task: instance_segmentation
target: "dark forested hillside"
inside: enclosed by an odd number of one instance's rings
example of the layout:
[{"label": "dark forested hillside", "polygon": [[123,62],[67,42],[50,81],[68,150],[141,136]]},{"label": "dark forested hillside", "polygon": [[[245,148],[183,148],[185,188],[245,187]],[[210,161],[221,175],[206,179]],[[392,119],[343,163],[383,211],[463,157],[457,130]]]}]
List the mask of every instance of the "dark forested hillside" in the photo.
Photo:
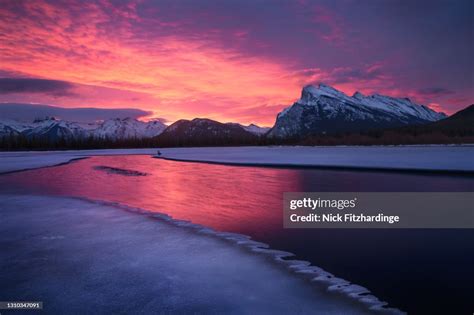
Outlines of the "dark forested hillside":
[{"label": "dark forested hillside", "polygon": [[309,137],[299,143],[305,145],[337,145],[341,144],[348,145],[387,145],[410,144],[451,144],[474,143],[474,105],[471,105],[466,108],[445,119],[435,122],[422,125],[408,126],[394,129],[376,130],[353,133],[344,133],[328,136],[317,136]]},{"label": "dark forested hillside", "polygon": [[254,145],[258,144],[259,136],[246,131],[243,127],[237,124],[226,124],[208,119],[197,118],[192,120],[179,120],[168,127],[165,131],[155,138],[158,144],[162,146],[220,146],[243,145]]}]

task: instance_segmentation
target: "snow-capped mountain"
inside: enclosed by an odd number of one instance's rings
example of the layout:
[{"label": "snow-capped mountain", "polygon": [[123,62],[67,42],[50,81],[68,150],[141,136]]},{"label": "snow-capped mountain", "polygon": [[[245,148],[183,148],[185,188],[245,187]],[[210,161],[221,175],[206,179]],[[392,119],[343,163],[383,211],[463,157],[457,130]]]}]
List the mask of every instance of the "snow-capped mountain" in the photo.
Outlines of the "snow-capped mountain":
[{"label": "snow-capped mountain", "polygon": [[319,86],[309,85],[303,88],[301,98],[295,103],[278,114],[274,127],[268,132],[267,136],[273,138],[298,138],[313,134],[320,134],[396,127],[405,125],[420,124],[436,121],[448,117],[443,113],[438,113],[423,105],[416,104],[407,98],[396,98],[377,94],[366,96],[361,93],[357,92],[351,97],[327,85],[321,84]]},{"label": "snow-capped mountain", "polygon": [[20,122],[14,120],[8,119],[1,119],[0,122],[0,137],[4,136],[17,135],[26,130],[30,128],[31,128],[31,124]]},{"label": "snow-capped mountain", "polygon": [[87,136],[87,131],[77,124],[77,123],[60,120],[50,117],[43,119],[39,120],[35,120],[31,126],[20,133],[28,137],[36,137],[47,138],[53,140],[64,138],[81,138]]},{"label": "snow-capped mountain", "polygon": [[226,123],[232,125],[237,125],[241,127],[245,130],[253,134],[261,136],[268,132],[271,129],[268,127],[261,127],[257,125],[254,124],[250,124],[246,126],[238,123]]},{"label": "snow-capped mountain", "polygon": [[61,120],[51,117],[47,117],[43,119],[37,119],[31,123],[27,123],[10,120],[0,120],[0,137],[8,136],[23,135],[29,138],[37,137],[38,138],[46,138],[50,140],[65,139],[78,139],[90,137],[96,138],[121,139],[138,138],[138,139],[154,137],[158,135],[166,128],[165,124],[158,120],[154,120],[147,122],[142,122],[132,118],[118,119],[112,119],[99,123],[80,123]]},{"label": "snow-capped mountain", "polygon": [[158,138],[163,143],[169,145],[220,145],[246,143],[257,139],[256,135],[244,129],[241,125],[234,123],[221,123],[213,120],[201,118],[196,118],[192,120],[178,120],[163,131]]},{"label": "snow-capped mountain", "polygon": [[12,136],[17,135],[20,133],[14,128],[13,128],[4,122],[2,121],[0,121],[0,137],[7,136]]},{"label": "snow-capped mountain", "polygon": [[95,129],[91,131],[92,135],[96,138],[124,139],[137,138],[149,138],[154,137],[163,132],[166,127],[165,124],[158,120],[153,120],[147,123],[130,118],[125,118],[123,119],[118,118],[107,120],[102,123]]}]

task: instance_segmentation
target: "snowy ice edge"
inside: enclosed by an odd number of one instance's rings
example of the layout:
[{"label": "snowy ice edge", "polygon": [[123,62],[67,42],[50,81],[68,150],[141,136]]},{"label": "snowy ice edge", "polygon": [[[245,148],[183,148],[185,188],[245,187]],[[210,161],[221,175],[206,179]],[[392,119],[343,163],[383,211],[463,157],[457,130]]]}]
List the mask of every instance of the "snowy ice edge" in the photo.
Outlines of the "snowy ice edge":
[{"label": "snowy ice edge", "polygon": [[32,170],[45,168],[49,168],[59,166],[66,165],[81,160],[90,158],[90,156],[86,156],[82,157],[72,157],[62,162],[59,162],[55,164],[48,164],[36,166],[22,168],[14,169],[3,171],[0,170],[0,175],[4,175],[14,173]]},{"label": "snowy ice edge", "polygon": [[[333,163],[310,163],[298,161],[294,163],[290,161],[276,161],[268,160],[254,161],[230,159],[224,155],[227,150],[249,150],[253,152],[261,151],[266,154],[272,155],[276,151],[282,149],[291,151],[296,157],[304,151],[313,150],[339,150],[353,148],[357,150],[391,149],[404,150],[419,148],[432,149],[453,148],[457,150],[464,148],[471,151],[462,153],[467,157],[474,152],[474,144],[466,144],[464,145],[414,145],[392,146],[319,146],[315,147],[285,146],[243,147],[167,148],[159,148],[163,153],[160,157],[156,155],[156,148],[138,149],[79,150],[53,151],[20,151],[0,152],[0,175],[8,173],[62,165],[84,158],[95,156],[126,155],[148,155],[154,158],[160,158],[171,161],[190,162],[197,162],[215,164],[241,166],[272,167],[305,168],[333,169],[371,171],[415,172],[432,173],[461,174],[474,175],[474,165],[471,161],[470,164],[456,162],[454,165],[434,166],[429,164],[425,165],[413,165],[404,167],[400,165],[377,165],[373,163],[369,165],[358,165],[354,163],[343,162]],[[217,153],[211,158],[193,154],[204,150],[214,150],[224,156],[219,157]],[[173,156],[178,150],[195,151],[191,156]]]},{"label": "snowy ice edge", "polygon": [[111,149],[89,150],[75,150],[53,151],[10,151],[0,152],[0,175],[11,173],[63,165],[79,160],[95,156],[107,156],[130,155],[145,155],[152,156],[156,153],[156,149],[147,148],[145,149]]},{"label": "snowy ice edge", "polygon": [[240,166],[292,168],[336,169],[347,170],[376,171],[447,174],[474,175],[474,163],[469,159],[474,153],[474,145],[414,145],[412,146],[281,146],[247,147],[231,147],[217,148],[213,147],[197,148],[161,148],[161,155],[153,157],[172,161],[191,162]]},{"label": "snowy ice edge", "polygon": [[335,165],[313,164],[290,163],[254,162],[246,162],[224,161],[201,159],[196,159],[178,158],[159,156],[152,156],[154,158],[178,162],[201,163],[233,166],[252,167],[263,167],[286,168],[315,169],[338,170],[367,171],[371,171],[409,173],[445,174],[462,175],[474,175],[474,170],[450,169],[411,168],[389,167],[380,167],[345,165]]},{"label": "snowy ice edge", "polygon": [[350,282],[344,279],[339,278],[317,266],[313,266],[308,261],[285,259],[286,258],[295,256],[293,253],[269,248],[268,244],[252,240],[250,236],[236,233],[224,232],[219,232],[211,228],[185,220],[174,219],[173,217],[167,214],[159,212],[154,212],[140,208],[134,207],[119,203],[100,200],[96,200],[80,197],[71,196],[70,198],[106,206],[112,207],[132,213],[143,215],[152,219],[157,219],[175,226],[191,230],[196,233],[214,237],[231,243],[256,253],[266,256],[295,275],[306,279],[316,286],[324,285],[328,292],[332,292],[340,294],[356,301],[364,305],[370,310],[377,311],[387,314],[407,314],[397,308],[387,307],[388,303],[380,300],[370,292],[367,288]]}]

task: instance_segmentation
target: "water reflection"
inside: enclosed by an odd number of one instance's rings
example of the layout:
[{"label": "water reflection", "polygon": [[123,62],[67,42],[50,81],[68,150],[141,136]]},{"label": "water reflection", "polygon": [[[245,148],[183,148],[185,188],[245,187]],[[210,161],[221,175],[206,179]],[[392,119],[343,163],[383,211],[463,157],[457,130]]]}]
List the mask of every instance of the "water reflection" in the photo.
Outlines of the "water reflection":
[{"label": "water reflection", "polygon": [[[473,191],[474,179],[469,177],[425,176],[389,173],[295,169],[284,169],[228,166],[199,163],[180,163],[156,159],[145,156],[112,156],[110,157],[95,157],[61,166],[30,171],[2,176],[0,182],[14,182],[19,189],[53,194],[79,196],[117,202],[133,206],[166,213],[176,218],[188,220],[224,231],[255,234],[256,231],[282,230],[282,193],[290,191]],[[125,176],[123,174],[100,171],[104,167],[136,171],[149,175],[145,176]]]}]

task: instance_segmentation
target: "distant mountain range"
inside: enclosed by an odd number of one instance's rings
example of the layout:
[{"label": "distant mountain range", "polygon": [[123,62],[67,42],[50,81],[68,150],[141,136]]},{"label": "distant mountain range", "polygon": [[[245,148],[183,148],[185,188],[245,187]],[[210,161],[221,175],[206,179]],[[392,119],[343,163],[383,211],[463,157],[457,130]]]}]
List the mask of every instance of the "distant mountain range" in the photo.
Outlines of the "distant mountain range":
[{"label": "distant mountain range", "polygon": [[148,122],[144,122],[131,118],[119,118],[106,120],[98,123],[81,123],[59,120],[51,117],[47,117],[43,119],[37,119],[31,123],[21,122],[13,120],[0,119],[0,137],[21,135],[30,138],[45,138],[51,141],[59,139],[73,139],[88,138],[117,140],[154,138],[160,135],[166,130],[162,138],[173,137],[181,139],[188,139],[213,138],[225,140],[252,139],[267,132],[270,128],[264,128],[253,124],[246,126],[235,123],[228,123],[224,124],[208,119],[180,120],[168,126],[159,120],[152,120]]},{"label": "distant mountain range", "polygon": [[366,96],[358,92],[351,97],[327,85],[321,84],[319,86],[309,85],[303,88],[300,99],[278,114],[275,125],[266,135],[271,138],[289,139],[287,138],[300,139],[311,135],[326,134],[332,134],[342,132],[392,128],[407,125],[417,125],[435,121],[448,117],[443,113],[438,113],[425,106],[414,103],[407,98],[395,98],[377,94]]},{"label": "distant mountain range", "polygon": [[51,141],[59,139],[68,139],[91,138],[118,140],[116,139],[149,138],[154,137],[160,134],[166,129],[166,125],[158,120],[153,120],[148,122],[144,122],[129,118],[119,118],[106,120],[98,123],[79,123],[56,119],[51,117],[41,119],[37,119],[31,123],[27,123],[10,120],[0,120],[0,136],[10,136],[21,135],[30,138],[45,138]]},{"label": "distant mountain range", "polygon": [[[28,146],[32,139],[46,139],[48,144],[61,140],[79,140],[84,147],[84,138],[94,142],[96,146],[105,146],[107,141],[126,143],[132,147],[134,140],[150,139],[141,141],[139,145],[177,146],[287,144],[314,144],[365,143],[362,139],[369,136],[368,143],[374,143],[374,137],[383,138],[384,143],[409,143],[413,142],[434,143],[450,143],[449,137],[456,137],[458,144],[468,140],[473,134],[473,105],[448,118],[445,114],[434,111],[423,105],[416,104],[407,98],[395,98],[377,94],[366,96],[357,92],[351,97],[329,86],[321,84],[317,86],[310,85],[303,88],[300,99],[277,115],[275,125],[271,128],[260,127],[253,124],[246,126],[236,123],[222,123],[204,118],[198,118],[191,120],[179,120],[168,126],[159,120],[144,122],[131,118],[118,118],[92,123],[80,123],[52,118],[41,119],[28,123],[4,119],[0,119],[0,139],[3,147],[11,147],[9,139],[19,138],[23,146]],[[418,134],[423,134],[425,138],[414,138]]]}]

